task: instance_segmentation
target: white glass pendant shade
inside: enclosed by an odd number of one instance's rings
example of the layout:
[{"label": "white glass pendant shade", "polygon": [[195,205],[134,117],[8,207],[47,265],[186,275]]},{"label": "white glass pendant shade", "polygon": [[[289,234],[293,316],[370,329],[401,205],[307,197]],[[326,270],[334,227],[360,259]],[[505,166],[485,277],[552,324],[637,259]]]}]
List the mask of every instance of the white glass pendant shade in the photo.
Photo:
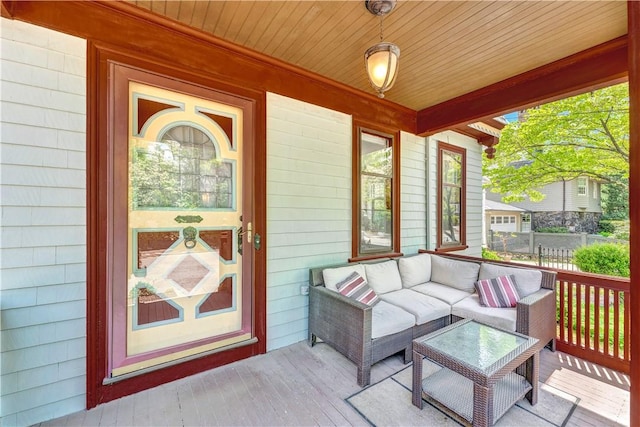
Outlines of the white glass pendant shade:
[{"label": "white glass pendant shade", "polygon": [[369,48],[365,53],[365,62],[367,74],[370,82],[380,98],[384,98],[384,92],[392,87],[395,81],[397,74],[400,50],[396,44],[385,42],[381,42]]}]

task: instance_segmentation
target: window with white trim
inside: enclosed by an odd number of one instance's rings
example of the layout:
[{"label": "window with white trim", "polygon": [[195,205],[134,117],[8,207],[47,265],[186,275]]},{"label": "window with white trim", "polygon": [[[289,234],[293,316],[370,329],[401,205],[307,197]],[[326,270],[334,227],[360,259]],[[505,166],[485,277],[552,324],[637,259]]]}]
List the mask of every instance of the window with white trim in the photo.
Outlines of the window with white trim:
[{"label": "window with white trim", "polygon": [[577,178],[577,194],[581,196],[586,196],[588,193],[587,178],[585,177],[581,177]]}]

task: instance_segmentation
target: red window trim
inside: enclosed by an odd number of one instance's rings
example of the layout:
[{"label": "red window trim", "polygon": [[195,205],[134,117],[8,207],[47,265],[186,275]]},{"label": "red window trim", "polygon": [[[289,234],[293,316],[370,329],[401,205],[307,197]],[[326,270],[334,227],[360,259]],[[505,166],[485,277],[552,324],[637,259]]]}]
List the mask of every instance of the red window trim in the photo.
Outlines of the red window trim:
[{"label": "red window trim", "polygon": [[[396,129],[385,128],[380,126],[354,120],[352,131],[352,256],[348,261],[350,262],[400,256],[400,186],[400,131]],[[392,251],[381,253],[359,253],[360,229],[360,172],[361,168],[360,153],[360,135],[363,131],[386,138],[391,139],[393,168],[392,179]]]},{"label": "red window trim", "polygon": [[[437,140],[437,211],[437,226],[436,230],[437,238],[435,250],[441,252],[449,252],[467,249],[466,240],[466,170],[467,166],[466,161],[466,149]],[[442,238],[442,190],[443,182],[441,170],[442,166],[443,150],[462,155],[461,185],[460,208],[460,241],[447,245],[443,245]]]}]

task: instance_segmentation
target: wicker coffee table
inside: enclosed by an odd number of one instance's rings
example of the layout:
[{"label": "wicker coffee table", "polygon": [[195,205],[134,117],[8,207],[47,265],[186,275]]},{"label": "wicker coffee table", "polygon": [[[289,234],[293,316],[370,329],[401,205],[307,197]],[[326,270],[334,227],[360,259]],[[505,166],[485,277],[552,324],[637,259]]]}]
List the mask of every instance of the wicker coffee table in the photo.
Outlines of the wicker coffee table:
[{"label": "wicker coffee table", "polygon": [[[470,320],[462,320],[413,341],[413,404],[422,410],[423,398],[464,424],[471,424],[475,426],[491,426],[518,401],[526,396],[533,406],[537,403],[539,371],[539,352],[535,347],[538,340],[521,334],[502,330]],[[439,371],[422,380],[423,358],[425,357],[443,367]]]}]

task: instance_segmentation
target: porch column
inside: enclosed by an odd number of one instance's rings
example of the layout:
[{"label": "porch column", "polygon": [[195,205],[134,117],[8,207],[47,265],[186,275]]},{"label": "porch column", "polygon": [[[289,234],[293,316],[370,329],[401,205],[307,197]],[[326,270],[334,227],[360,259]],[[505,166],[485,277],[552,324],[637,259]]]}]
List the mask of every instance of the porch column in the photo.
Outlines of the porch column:
[{"label": "porch column", "polygon": [[[627,2],[628,14],[628,67],[630,102],[629,117],[630,132],[629,147],[629,165],[630,169],[629,182],[629,195],[637,195],[640,190],[640,36],[640,2],[631,0]],[[629,211],[631,228],[630,232],[631,288],[631,366],[630,411],[630,426],[640,426],[640,332],[640,289],[635,289],[640,282],[640,202],[637,197],[629,197]]]}]

